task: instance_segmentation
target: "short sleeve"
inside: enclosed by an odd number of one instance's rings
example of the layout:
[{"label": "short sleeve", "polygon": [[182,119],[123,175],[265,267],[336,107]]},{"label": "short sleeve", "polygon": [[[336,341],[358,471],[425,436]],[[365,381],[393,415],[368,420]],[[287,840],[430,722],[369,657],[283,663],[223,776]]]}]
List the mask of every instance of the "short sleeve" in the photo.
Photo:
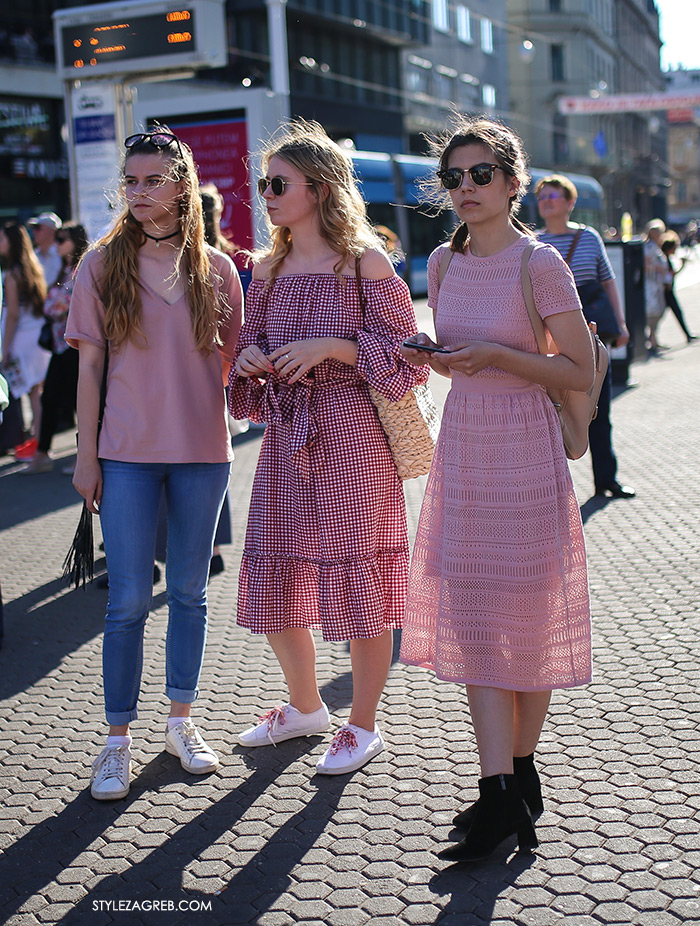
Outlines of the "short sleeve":
[{"label": "short sleeve", "polygon": [[571,311],[581,311],[581,304],[571,270],[555,247],[545,244],[537,244],[530,258],[529,270],[532,281],[535,304],[538,312],[543,319],[551,315]]},{"label": "short sleeve", "polygon": [[104,328],[105,309],[98,292],[98,282],[101,265],[101,256],[97,250],[87,253],[80,266],[71,297],[65,335],[65,339],[71,347],[79,348],[79,343],[82,341],[104,348],[106,343]]},{"label": "short sleeve", "polygon": [[449,244],[443,244],[432,252],[428,260],[428,306],[435,311],[437,307],[440,283],[439,282],[439,273],[441,261],[446,250],[449,250]]},{"label": "short sleeve", "polygon": [[602,239],[597,231],[589,227],[586,231],[594,240],[598,250],[597,263],[597,279],[602,283],[615,279],[615,275],[604,245]]}]

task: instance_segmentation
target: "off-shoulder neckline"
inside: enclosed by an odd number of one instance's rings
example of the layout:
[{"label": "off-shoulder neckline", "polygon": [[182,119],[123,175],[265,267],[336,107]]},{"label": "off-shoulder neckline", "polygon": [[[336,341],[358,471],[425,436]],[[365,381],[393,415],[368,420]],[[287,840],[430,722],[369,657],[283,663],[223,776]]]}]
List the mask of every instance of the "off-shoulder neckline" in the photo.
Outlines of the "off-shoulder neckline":
[{"label": "off-shoulder neckline", "polygon": [[[322,278],[329,278],[338,279],[337,275],[331,272],[317,273],[303,272],[305,273],[287,274],[279,275],[275,277],[275,281],[294,279],[298,279],[303,277]],[[361,277],[363,284],[368,283],[378,283],[389,282],[400,278],[396,273],[391,276],[383,278],[375,278]],[[341,274],[342,278],[346,280],[356,281],[356,276],[353,274]],[[255,283],[266,283],[269,279],[252,279],[251,285]]]}]

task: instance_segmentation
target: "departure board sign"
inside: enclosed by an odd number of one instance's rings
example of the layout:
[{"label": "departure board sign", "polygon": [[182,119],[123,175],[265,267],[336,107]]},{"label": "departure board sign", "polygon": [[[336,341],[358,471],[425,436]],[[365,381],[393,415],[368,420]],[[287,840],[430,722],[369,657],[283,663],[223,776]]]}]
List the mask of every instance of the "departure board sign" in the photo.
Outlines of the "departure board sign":
[{"label": "departure board sign", "polygon": [[226,33],[223,0],[193,0],[180,4],[169,2],[145,2],[141,0],[124,0],[119,3],[101,4],[58,11],[54,12],[59,73],[62,78],[81,80],[141,72],[176,70],[193,67],[216,67],[226,64]]}]

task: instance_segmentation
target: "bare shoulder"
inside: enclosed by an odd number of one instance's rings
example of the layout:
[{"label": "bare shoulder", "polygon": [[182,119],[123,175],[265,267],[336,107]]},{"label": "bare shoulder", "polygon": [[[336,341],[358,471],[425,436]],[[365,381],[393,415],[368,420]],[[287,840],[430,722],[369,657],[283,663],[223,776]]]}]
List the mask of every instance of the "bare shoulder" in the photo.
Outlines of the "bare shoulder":
[{"label": "bare shoulder", "polygon": [[270,273],[270,257],[266,256],[253,265],[252,276],[252,280],[256,281],[260,281],[269,279]]},{"label": "bare shoulder", "polygon": [[395,273],[394,267],[386,254],[378,249],[368,249],[361,258],[361,274],[363,278],[380,280],[391,278]]}]

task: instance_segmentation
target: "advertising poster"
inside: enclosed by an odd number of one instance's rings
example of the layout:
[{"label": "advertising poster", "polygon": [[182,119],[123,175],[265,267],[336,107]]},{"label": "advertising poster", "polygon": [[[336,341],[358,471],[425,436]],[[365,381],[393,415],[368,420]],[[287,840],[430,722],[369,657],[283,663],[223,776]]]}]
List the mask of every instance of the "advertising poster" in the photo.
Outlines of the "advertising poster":
[{"label": "advertising poster", "polygon": [[243,113],[218,113],[185,117],[167,117],[163,119],[192,150],[202,183],[214,183],[225,201],[222,222],[222,230],[226,238],[239,247],[250,248],[253,244],[253,225],[247,164],[248,154],[247,126]]},{"label": "advertising poster", "polygon": [[107,82],[90,81],[71,92],[71,104],[73,123],[73,150],[75,169],[76,196],[80,221],[84,224],[92,241],[104,233],[110,225],[112,217],[111,199],[118,186],[118,176],[120,152],[117,141],[116,98],[114,85]]}]

